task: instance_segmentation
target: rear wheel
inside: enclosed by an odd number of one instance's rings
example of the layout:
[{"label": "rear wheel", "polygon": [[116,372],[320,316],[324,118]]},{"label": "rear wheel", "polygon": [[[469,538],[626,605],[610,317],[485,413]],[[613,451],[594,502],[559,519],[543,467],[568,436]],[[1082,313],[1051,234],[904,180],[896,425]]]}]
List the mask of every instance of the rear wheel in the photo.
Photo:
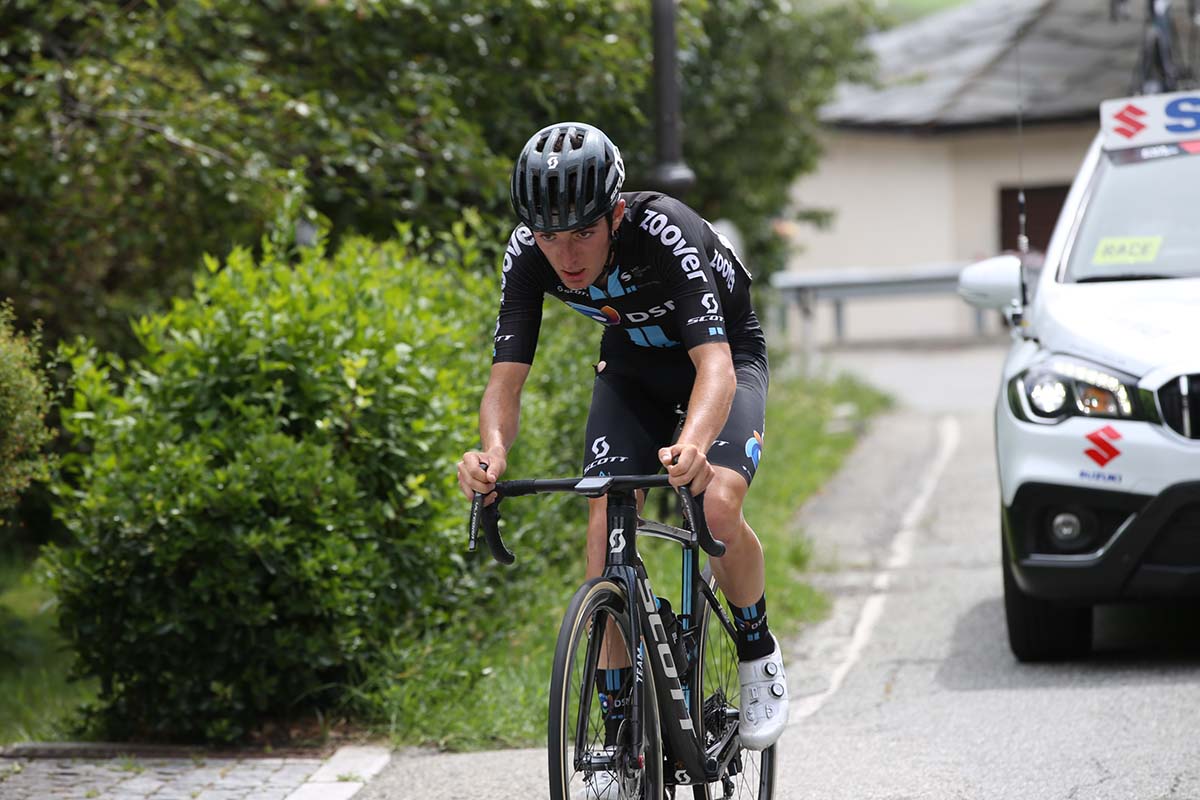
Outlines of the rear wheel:
[{"label": "rear wheel", "polygon": [[[707,602],[702,602],[703,611],[700,615],[697,633],[697,683],[701,688],[703,703],[702,719],[697,727],[706,751],[732,732],[735,739],[739,720],[740,688],[736,643]],[[760,752],[737,747],[717,782],[693,788],[696,800],[769,800],[773,797],[776,763],[776,746],[772,746]],[[701,577],[714,591],[718,600],[724,600],[710,569],[706,566]]]},{"label": "rear wheel", "polygon": [[[558,637],[551,681],[548,733],[550,800],[587,800],[615,798],[622,800],[663,800],[661,733],[651,670],[645,669],[639,706],[642,715],[644,768],[639,768],[627,723],[623,723],[608,743],[595,678],[597,669],[628,667],[637,663],[637,649],[631,643],[630,611],[621,585],[602,577],[582,585],[569,604]],[[610,697],[610,707],[626,707],[636,683],[630,675],[624,686]]]},{"label": "rear wheel", "polygon": [[1092,635],[1092,608],[1088,606],[1067,606],[1025,594],[1016,582],[1006,541],[1002,541],[1002,563],[1004,586],[1004,601],[1010,648],[1019,662],[1032,662],[1075,659],[1084,657],[1090,652]]}]

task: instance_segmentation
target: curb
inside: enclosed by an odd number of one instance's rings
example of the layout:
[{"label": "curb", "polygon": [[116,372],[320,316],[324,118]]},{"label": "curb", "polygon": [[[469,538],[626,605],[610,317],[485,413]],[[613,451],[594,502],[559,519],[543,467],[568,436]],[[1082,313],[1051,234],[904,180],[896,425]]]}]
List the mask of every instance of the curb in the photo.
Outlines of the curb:
[{"label": "curb", "polygon": [[243,763],[271,759],[286,763],[289,758],[295,759],[296,765],[305,764],[310,765],[301,774],[314,770],[299,786],[286,795],[286,800],[347,800],[355,795],[389,764],[392,758],[391,748],[382,746],[349,745],[317,751],[267,752],[222,751],[193,746],[110,743],[43,743],[31,742],[0,747],[0,760],[27,761],[100,761],[125,758],[149,760],[229,760]]},{"label": "curb", "polygon": [[338,749],[303,785],[288,796],[287,800],[347,800],[364,788],[369,781],[390,763],[392,753],[389,748],[373,746],[345,746]]}]

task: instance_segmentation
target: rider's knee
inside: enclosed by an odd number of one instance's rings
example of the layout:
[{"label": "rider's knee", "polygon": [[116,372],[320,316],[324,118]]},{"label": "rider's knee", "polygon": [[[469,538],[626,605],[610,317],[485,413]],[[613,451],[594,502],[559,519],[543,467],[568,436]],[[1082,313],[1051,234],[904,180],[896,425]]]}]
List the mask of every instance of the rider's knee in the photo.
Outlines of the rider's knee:
[{"label": "rider's knee", "polygon": [[704,510],[706,519],[711,529],[720,532],[721,536],[728,538],[740,535],[742,528],[742,496],[719,482],[714,480],[705,491]]}]

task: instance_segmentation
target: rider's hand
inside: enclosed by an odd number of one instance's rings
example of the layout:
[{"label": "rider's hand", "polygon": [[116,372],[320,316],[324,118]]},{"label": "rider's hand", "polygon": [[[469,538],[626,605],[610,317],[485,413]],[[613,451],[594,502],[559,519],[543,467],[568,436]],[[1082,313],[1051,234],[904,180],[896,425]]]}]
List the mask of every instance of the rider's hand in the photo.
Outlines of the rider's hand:
[{"label": "rider's hand", "polygon": [[703,492],[714,476],[714,470],[703,452],[693,444],[677,444],[659,450],[659,460],[666,467],[671,485],[677,487],[691,484],[691,493],[695,495]]},{"label": "rider's hand", "polygon": [[[474,493],[479,492],[489,495],[485,501],[485,505],[491,505],[496,499],[491,493],[495,488],[495,484],[507,467],[506,454],[499,449],[486,452],[468,451],[457,464],[458,478],[461,490],[468,499],[474,499]],[[482,469],[481,462],[488,465],[486,470]]]}]

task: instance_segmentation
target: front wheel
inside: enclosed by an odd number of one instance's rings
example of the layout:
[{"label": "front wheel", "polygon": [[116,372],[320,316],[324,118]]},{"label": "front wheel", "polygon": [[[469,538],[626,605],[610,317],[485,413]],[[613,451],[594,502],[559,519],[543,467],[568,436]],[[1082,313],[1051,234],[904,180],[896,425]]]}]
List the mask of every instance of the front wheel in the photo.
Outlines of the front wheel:
[{"label": "front wheel", "polygon": [[[724,739],[739,723],[740,686],[736,642],[706,600],[702,605],[697,634],[697,673],[695,685],[700,687],[703,701],[702,716],[698,729],[706,750]],[[753,751],[738,746],[722,772],[718,782],[694,787],[695,800],[769,800],[773,797],[776,765],[776,746],[772,746],[762,751]],[[713,590],[718,600],[723,599],[710,568],[706,566],[701,577]]]},{"label": "front wheel", "polygon": [[[584,584],[573,597],[564,616],[557,641],[551,681],[548,727],[548,751],[551,800],[660,800],[664,797],[661,734],[652,671],[645,668],[639,707],[642,715],[644,766],[638,764],[628,724],[620,720],[607,725],[597,690],[596,670],[631,667],[638,663],[640,648],[633,644],[630,610],[623,587],[607,578],[598,578]],[[623,685],[607,694],[610,715],[628,707],[636,684],[631,670]]]},{"label": "front wheel", "polygon": [[1076,659],[1085,657],[1091,651],[1093,609],[1089,606],[1076,607],[1061,605],[1024,593],[1016,582],[1006,541],[1002,541],[1002,562],[1005,611],[1010,647],[1019,662],[1033,662]]}]

